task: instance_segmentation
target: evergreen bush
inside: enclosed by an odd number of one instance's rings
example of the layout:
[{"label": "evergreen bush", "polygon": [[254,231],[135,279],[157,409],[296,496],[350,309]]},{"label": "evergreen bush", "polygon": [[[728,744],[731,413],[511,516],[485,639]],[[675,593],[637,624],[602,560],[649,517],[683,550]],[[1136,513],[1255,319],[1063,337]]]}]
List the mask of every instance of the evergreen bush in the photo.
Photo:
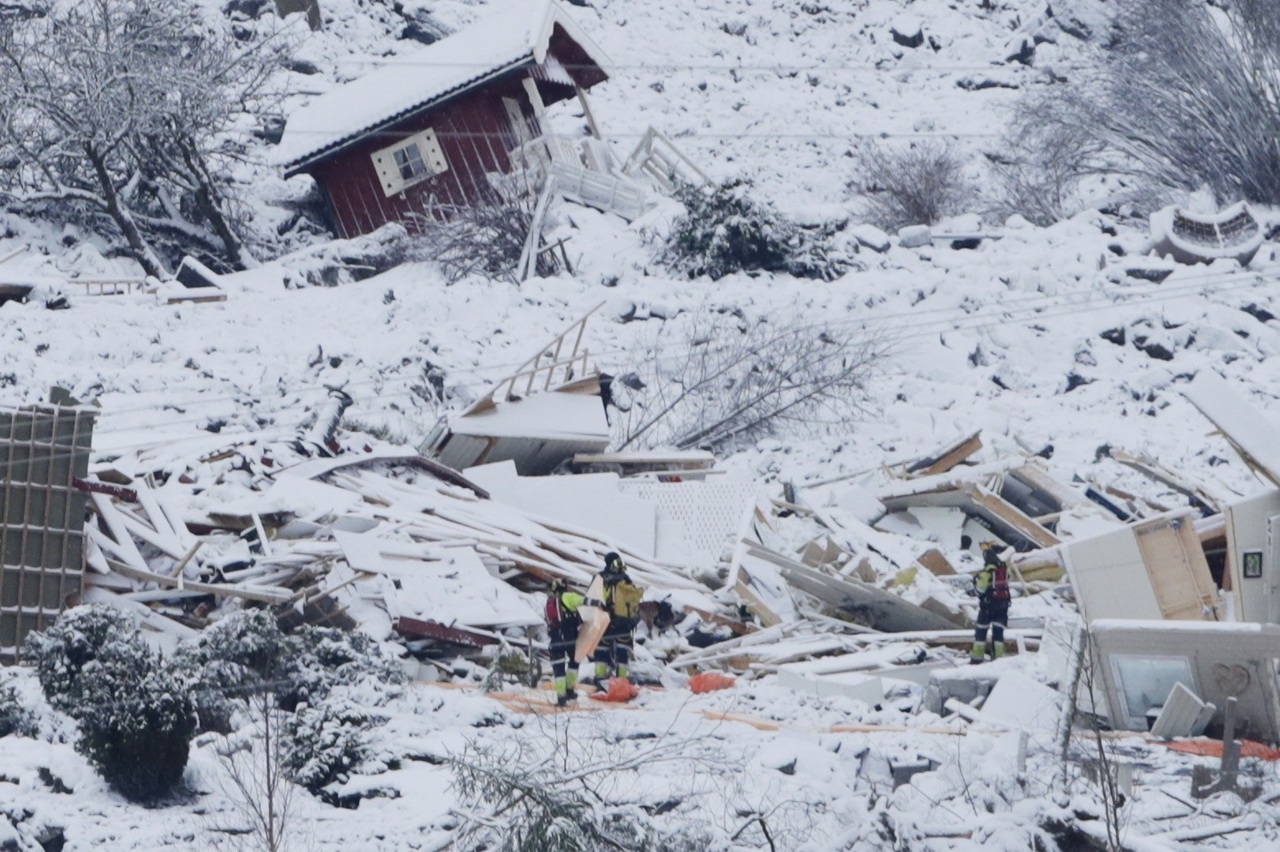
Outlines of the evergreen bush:
[{"label": "evergreen bush", "polygon": [[161,798],[179,786],[187,763],[190,742],[195,733],[195,712],[181,679],[165,665],[160,655],[151,651],[139,636],[130,641],[110,644],[85,669],[84,702],[73,715],[79,720],[81,736],[76,748],[86,756],[112,788],[131,801],[149,803]]},{"label": "evergreen bush", "polygon": [[200,730],[227,733],[233,730],[232,720],[237,710],[244,709],[247,693],[263,687],[264,682],[285,681],[289,676],[290,641],[280,630],[274,617],[267,610],[248,610],[233,613],[210,626],[193,641],[184,644],[175,655],[175,667],[189,686],[196,709]]},{"label": "evergreen bush", "polygon": [[146,645],[132,619],[112,608],[99,605],[74,608],[62,614],[52,628],[28,637],[27,651],[34,660],[42,689],[51,704],[77,721],[81,732],[75,748],[85,755],[111,787],[133,802],[152,802],[171,792],[181,781],[195,729],[194,709],[183,683],[160,656]]},{"label": "evergreen bush", "polygon": [[715,187],[709,192],[701,187],[684,185],[677,190],[676,197],[686,207],[686,213],[675,222],[661,258],[670,269],[695,277],[706,275],[714,281],[734,272],[768,271],[785,273],[805,278],[831,280],[842,274],[850,265],[848,259],[832,248],[832,228],[805,229],[788,220],[769,205],[755,200],[750,196],[751,184],[743,179],[732,179]]},{"label": "evergreen bush", "polygon": [[369,680],[381,685],[404,683],[404,673],[396,661],[384,653],[378,642],[363,633],[305,626],[289,636],[281,632],[274,617],[267,610],[250,610],[234,613],[213,625],[192,642],[179,649],[175,663],[193,692],[202,731],[230,732],[234,713],[244,709],[246,697],[254,691],[272,691],[278,707],[290,712],[303,703],[317,704],[335,687]]},{"label": "evergreen bush", "polygon": [[55,709],[74,716],[73,709],[82,702],[83,682],[82,671],[106,648],[136,633],[136,626],[132,619],[115,608],[100,604],[94,604],[74,608],[63,612],[52,627],[27,637],[25,655],[34,661],[37,675],[46,698]]},{"label": "evergreen bush", "polygon": [[379,687],[405,683],[404,671],[396,660],[385,653],[379,643],[365,633],[304,625],[288,638],[289,655],[285,667],[288,684],[279,691],[281,708],[292,709],[304,702],[315,706],[337,686],[369,682]]},{"label": "evergreen bush", "polygon": [[[14,683],[7,679],[0,681],[0,739],[13,734],[26,737],[35,737],[38,733],[38,722],[32,709],[26,705]],[[0,678],[4,678],[4,673],[0,671]]]},{"label": "evergreen bush", "polygon": [[316,794],[326,786],[343,778],[369,756],[369,730],[385,720],[343,695],[335,694],[315,706],[302,704],[286,722],[286,735],[283,759],[283,767],[292,779]]}]

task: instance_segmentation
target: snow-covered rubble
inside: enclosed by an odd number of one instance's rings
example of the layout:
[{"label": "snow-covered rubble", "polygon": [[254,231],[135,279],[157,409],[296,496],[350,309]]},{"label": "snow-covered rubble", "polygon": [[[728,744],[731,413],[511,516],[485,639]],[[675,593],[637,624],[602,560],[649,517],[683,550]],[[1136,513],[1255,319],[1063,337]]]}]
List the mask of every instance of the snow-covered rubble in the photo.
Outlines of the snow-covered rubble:
[{"label": "snow-covered rubble", "polygon": [[[1145,453],[1220,502],[1258,491],[1258,479],[1182,394],[1192,376],[1213,370],[1264,410],[1274,408],[1275,248],[1265,245],[1247,270],[1230,261],[1188,268],[1151,255],[1145,223],[1091,211],[1044,229],[1016,220],[943,223],[937,234],[982,233],[975,249],[931,239],[917,246],[857,222],[853,164],[863,140],[952,137],[973,155],[996,148],[1004,110],[1023,88],[1083,61],[1078,39],[1106,28],[1103,2],[942,3],[598,2],[571,12],[618,63],[592,100],[603,131],[623,153],[658,125],[714,177],[750,176],[759,193],[805,222],[848,221],[860,264],[832,283],[748,273],[694,282],[667,275],[654,257],[674,212],[663,206],[629,226],[594,210],[566,206],[556,214],[577,274],[510,284],[471,278],[449,287],[432,263],[408,263],[364,280],[315,287],[342,251],[326,244],[220,281],[226,302],[172,305],[146,291],[108,297],[67,290],[69,310],[47,310],[41,300],[0,303],[0,405],[40,403],[55,384],[99,410],[93,471],[98,481],[135,489],[137,500],[95,492],[89,564],[100,594],[156,608],[147,629],[180,637],[231,609],[265,605],[304,621],[347,621],[426,659],[418,680],[380,708],[373,758],[329,790],[356,808],[337,808],[304,794],[295,799],[291,840],[304,848],[447,849],[478,804],[460,797],[448,760],[478,749],[523,751],[530,766],[621,767],[601,777],[600,796],[652,828],[652,838],[691,848],[885,849],[1106,848],[1107,795],[1088,770],[1101,759],[1125,767],[1124,842],[1136,849],[1275,844],[1276,773],[1258,757],[1243,762],[1262,796],[1248,804],[1232,793],[1191,801],[1190,770],[1218,760],[1174,753],[1146,736],[1064,738],[1027,719],[1017,696],[959,715],[926,708],[930,671],[1071,692],[1062,655],[1032,654],[1053,620],[1072,615],[1055,559],[1028,551],[1009,636],[1020,654],[968,671],[967,574],[977,567],[952,508],[913,504],[904,469],[976,432],[985,446],[952,471],[958,484],[1001,495],[1006,472],[1031,460],[1081,501],[1038,525],[1057,539],[1087,539],[1120,523],[1082,495],[1089,486],[1141,518],[1190,504],[1187,493],[1123,463],[1113,449]],[[720,461],[720,469],[756,493],[712,565],[693,568],[655,549],[622,548],[653,603],[663,599],[687,617],[670,632],[642,626],[636,671],[650,683],[633,704],[615,708],[585,698],[576,712],[552,713],[544,691],[479,686],[499,657],[538,641],[543,583],[554,576],[583,584],[622,537],[563,507],[537,509],[573,490],[486,496],[419,463],[416,452],[441,415],[468,405],[526,361],[532,348],[605,301],[584,339],[596,364],[615,375],[688,354],[669,344],[708,310],[886,341],[890,353],[868,384],[864,419],[761,441]],[[36,738],[0,737],[0,847],[33,850],[64,837],[67,847],[243,849],[246,836],[212,738],[194,747],[185,798],[146,812],[115,796],[70,745],[69,722],[47,711]],[[325,1],[326,30],[307,36],[295,62],[285,110],[414,46],[394,37],[420,12],[449,29],[473,21],[482,2],[384,5]],[[68,231],[68,241],[4,214],[0,256],[26,242],[35,249],[5,272],[35,278],[126,276],[133,272]],[[955,630],[887,636],[786,580],[793,565],[955,621]],[[274,227],[306,189],[246,164],[244,181],[263,223]],[[351,398],[332,447],[307,428],[331,407],[335,390]],[[700,695],[686,689],[688,675],[705,667],[737,672],[733,688]],[[393,627],[400,618],[456,629],[489,652]],[[31,674],[15,670],[0,681],[39,705]],[[566,106],[551,121],[575,133],[581,118]],[[848,697],[874,677],[880,700]],[[744,541],[778,558],[747,561]],[[806,682],[787,689],[782,670]]]}]

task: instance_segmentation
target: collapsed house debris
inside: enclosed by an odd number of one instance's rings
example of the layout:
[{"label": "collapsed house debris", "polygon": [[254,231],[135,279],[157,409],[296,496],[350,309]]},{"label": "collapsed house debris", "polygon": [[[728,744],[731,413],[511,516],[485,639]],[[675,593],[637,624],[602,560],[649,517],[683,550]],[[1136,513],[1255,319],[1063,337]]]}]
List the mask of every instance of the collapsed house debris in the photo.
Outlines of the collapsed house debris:
[{"label": "collapsed house debris", "polygon": [[583,340],[587,322],[599,305],[551,341],[510,376],[498,382],[462,413],[441,421],[423,444],[423,452],[455,470],[510,460],[522,476],[549,474],[578,454],[599,452],[609,445],[610,435],[599,371],[592,364]]},{"label": "collapsed house debris", "polygon": [[1082,615],[1088,620],[1107,618],[1221,620],[1226,613],[1189,513],[1176,514],[1124,526],[1112,532],[1072,542],[1063,549],[1072,584]]},{"label": "collapsed house debris", "polygon": [[1174,206],[1165,207],[1150,216],[1150,231],[1158,255],[1169,255],[1179,262],[1188,264],[1207,263],[1223,258],[1233,258],[1242,266],[1247,265],[1263,244],[1265,237],[1263,228],[1246,203],[1239,202],[1213,214],[1196,213]]},{"label": "collapsed house debris", "polygon": [[[1280,487],[1246,500],[1228,501],[1153,460],[1112,451],[1112,458],[1186,499],[1187,509],[1158,513],[1158,501],[1129,500],[1127,524],[1094,495],[1127,493],[1095,482],[1062,482],[1028,452],[992,458],[976,432],[927,456],[874,471],[862,483],[835,482],[770,500],[754,485],[721,472],[707,453],[604,454],[608,433],[599,377],[583,347],[585,316],[428,441],[433,457],[346,439],[338,426],[351,397],[335,391],[296,432],[241,440],[193,459],[160,447],[118,453],[91,465],[84,435],[73,489],[89,512],[82,562],[58,569],[67,582],[18,628],[0,624],[11,659],[22,635],[77,601],[106,602],[136,613],[146,636],[169,647],[232,607],[268,607],[286,627],[306,623],[356,628],[399,642],[438,676],[460,672],[451,659],[492,660],[505,649],[536,650],[542,628],[540,591],[555,578],[585,588],[609,550],[620,552],[646,596],[645,656],[671,671],[725,670],[764,677],[797,692],[879,703],[918,689],[957,724],[1052,737],[1067,720],[1062,695],[1039,682],[1030,687],[998,664],[969,669],[974,606],[966,596],[978,544],[995,539],[1010,547],[1015,621],[1005,635],[1006,646],[1021,655],[1040,647],[1056,660],[1050,682],[1068,692],[1072,653],[1043,626],[1046,619],[1082,614],[1095,658],[1098,712],[1117,727],[1181,736],[1220,729],[1226,698],[1238,698],[1242,730],[1270,742],[1280,737],[1275,686],[1260,683],[1280,658],[1274,627],[1230,623],[1231,615],[1267,620],[1278,596],[1247,592],[1280,573],[1265,530],[1280,513]],[[1256,424],[1236,410],[1233,441],[1252,461],[1269,458]],[[5,482],[5,521],[12,526],[17,505],[30,506],[18,526],[47,526],[35,500],[11,498],[13,473]],[[30,559],[5,554],[2,618],[15,614],[13,583]],[[568,438],[562,424],[576,412],[594,425]],[[1257,661],[1227,662],[1232,645],[1256,650]],[[1218,572],[1206,557],[1205,542],[1223,541]],[[1075,602],[1058,593],[1067,576]],[[1233,410],[1214,399],[1218,417]]]},{"label": "collapsed house debris", "polygon": [[[1275,674],[1280,664],[1280,627],[1264,624],[1232,623],[1189,623],[1170,630],[1165,622],[1133,619],[1099,619],[1088,626],[1096,675],[1093,685],[1100,708],[1104,708],[1112,724],[1125,730],[1148,731],[1170,703],[1191,705],[1180,711],[1184,721],[1176,726],[1171,718],[1161,726],[1186,736],[1207,727],[1211,733],[1221,733],[1223,721],[1221,710],[1201,716],[1206,705],[1224,709],[1229,698],[1237,701],[1236,727],[1239,735],[1265,742],[1280,742],[1280,691]],[[1187,701],[1184,690],[1196,701]]]}]

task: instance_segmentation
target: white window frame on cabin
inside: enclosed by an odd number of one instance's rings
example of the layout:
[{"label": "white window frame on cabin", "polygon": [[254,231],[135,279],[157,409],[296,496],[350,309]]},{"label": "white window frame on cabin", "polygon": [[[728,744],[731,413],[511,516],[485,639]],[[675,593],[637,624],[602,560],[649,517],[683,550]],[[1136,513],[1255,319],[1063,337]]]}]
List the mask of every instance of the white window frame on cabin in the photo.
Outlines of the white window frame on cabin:
[{"label": "white window frame on cabin", "polygon": [[400,194],[410,187],[449,170],[448,164],[434,130],[429,128],[395,144],[374,152],[371,157],[384,193],[388,197]]},{"label": "white window frame on cabin", "polygon": [[1148,712],[1162,707],[1175,682],[1180,682],[1196,695],[1201,695],[1196,683],[1194,663],[1189,656],[1134,653],[1112,653],[1110,659],[1117,700],[1127,728],[1131,730],[1146,730],[1149,721]]}]

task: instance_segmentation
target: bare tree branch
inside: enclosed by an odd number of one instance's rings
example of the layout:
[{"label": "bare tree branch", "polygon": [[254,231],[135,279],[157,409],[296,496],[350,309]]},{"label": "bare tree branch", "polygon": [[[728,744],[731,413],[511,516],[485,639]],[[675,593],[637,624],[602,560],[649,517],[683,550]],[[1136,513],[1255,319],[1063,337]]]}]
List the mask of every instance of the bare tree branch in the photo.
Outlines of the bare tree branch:
[{"label": "bare tree branch", "polygon": [[661,341],[665,328],[651,347],[654,356],[645,375],[637,383],[644,389],[623,404],[627,412],[620,422],[619,449],[634,445],[718,448],[778,433],[785,423],[801,431],[846,423],[862,414],[865,398],[865,384],[889,350],[876,334],[865,330],[834,329],[796,319],[779,324],[764,321],[748,322],[732,314],[700,310],[682,327],[680,343]]},{"label": "bare tree branch", "polygon": [[[268,81],[280,65],[283,41],[271,32],[242,43],[234,38],[222,16],[207,15],[177,0],[93,0],[80,4],[58,4],[43,16],[4,22],[0,38],[0,201],[30,210],[36,197],[48,203],[47,214],[66,222],[68,207],[107,238],[119,235],[148,274],[161,275],[167,259],[190,250],[219,265],[245,267],[255,263],[243,240],[244,214],[229,191],[232,183],[212,165],[222,157],[225,131],[234,126],[240,114],[263,103]],[[190,222],[191,228],[149,226],[181,219]],[[214,237],[188,240],[201,232]]]}]

